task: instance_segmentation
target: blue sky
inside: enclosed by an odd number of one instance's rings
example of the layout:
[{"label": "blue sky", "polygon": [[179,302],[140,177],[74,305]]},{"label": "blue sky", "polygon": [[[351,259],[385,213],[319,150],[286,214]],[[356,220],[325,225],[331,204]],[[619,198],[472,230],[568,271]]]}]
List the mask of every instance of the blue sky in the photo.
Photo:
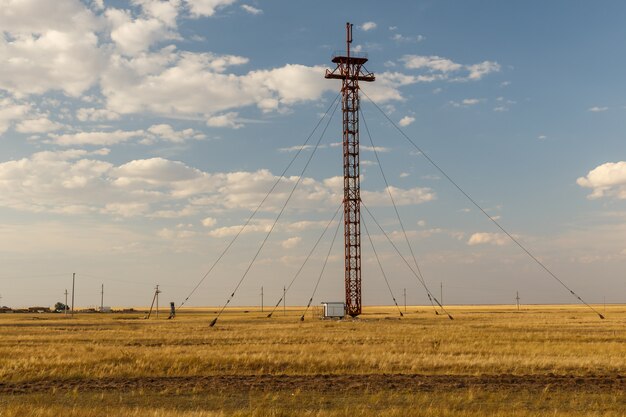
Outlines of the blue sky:
[{"label": "blue sky", "polygon": [[[524,243],[564,281],[590,302],[622,302],[626,261],[626,165],[623,129],[626,112],[623,74],[626,6],[621,2],[585,2],[417,1],[301,2],[289,1],[183,0],[88,1],[0,0],[0,240],[0,305],[54,304],[71,284],[71,272],[78,273],[77,305],[98,305],[101,282],[105,285],[105,305],[140,305],[150,303],[152,287],[159,282],[168,301],[182,302],[260,201],[336,96],[339,85],[322,77],[334,50],[344,49],[345,21],[354,23],[354,49],[369,52],[368,68],[378,79],[362,88],[402,129],[499,222]],[[510,242],[391,127],[382,115],[364,97],[363,112],[425,278],[434,290],[444,283],[444,301],[452,303],[512,303],[517,290],[525,303],[559,303],[576,301]],[[261,285],[270,304],[290,281],[341,200],[340,114],[336,114],[287,210],[238,292],[234,304],[258,304]],[[217,305],[225,301],[246,268],[311,152],[306,148],[274,196],[188,303],[192,305]],[[362,127],[363,200],[407,254],[367,136]],[[397,299],[406,287],[408,303],[427,303],[425,294],[380,233],[368,224]],[[288,294],[289,303],[306,304],[317,278],[331,238],[325,238]],[[364,238],[364,304],[389,304],[392,300]],[[314,301],[343,298],[343,254],[338,241]]]}]

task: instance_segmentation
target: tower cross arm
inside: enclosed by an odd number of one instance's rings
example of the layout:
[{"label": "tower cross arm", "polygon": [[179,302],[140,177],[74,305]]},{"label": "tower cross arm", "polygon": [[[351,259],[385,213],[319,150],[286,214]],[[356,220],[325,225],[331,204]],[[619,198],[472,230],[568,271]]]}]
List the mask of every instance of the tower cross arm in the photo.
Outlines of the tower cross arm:
[{"label": "tower cross arm", "polygon": [[326,69],[325,78],[328,79],[355,80],[367,82],[371,82],[375,81],[375,75],[367,71],[364,72],[360,70],[355,74],[346,74],[342,69],[342,64],[339,64],[333,71]]}]

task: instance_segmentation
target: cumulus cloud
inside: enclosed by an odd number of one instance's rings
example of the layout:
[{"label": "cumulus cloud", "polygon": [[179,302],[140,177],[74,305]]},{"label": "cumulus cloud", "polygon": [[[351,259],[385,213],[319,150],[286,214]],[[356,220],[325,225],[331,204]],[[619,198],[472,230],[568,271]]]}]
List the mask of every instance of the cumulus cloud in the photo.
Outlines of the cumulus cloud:
[{"label": "cumulus cloud", "polygon": [[[64,151],[49,151],[36,153],[29,157],[0,163],[0,206],[26,211],[62,213],[100,213],[108,215],[129,217],[138,215],[167,218],[190,216],[200,212],[218,212],[224,210],[254,210],[279,178],[266,170],[247,172],[211,173],[205,172],[181,162],[161,158],[137,159],[118,165],[100,159],[110,152],[106,149],[89,150],[69,149]],[[303,178],[290,203],[290,210],[310,210],[312,206],[320,210],[332,209],[341,199],[341,181],[331,178],[320,181],[310,178]],[[282,180],[261,209],[265,212],[278,212],[299,177],[289,177]],[[418,204],[435,199],[434,193],[428,189],[404,189],[391,187],[396,203],[401,205]],[[386,191],[363,191],[362,196],[369,206],[390,205]],[[228,231],[224,229],[213,234],[223,236]],[[204,224],[214,225],[206,217]]]},{"label": "cumulus cloud", "polygon": [[626,161],[620,161],[618,162],[608,162],[598,166],[589,172],[585,177],[581,177],[577,179],[577,184],[582,187],[592,189],[592,193],[587,198],[594,199],[605,197],[614,197],[620,199],[626,199]]},{"label": "cumulus cloud", "polygon": [[492,245],[501,246],[508,244],[510,241],[508,237],[501,233],[497,233],[479,232],[471,235],[467,243],[467,244],[471,246],[475,245],[488,244]]},{"label": "cumulus cloud", "polygon": [[21,133],[45,133],[59,130],[64,127],[62,124],[52,121],[46,117],[36,117],[38,118],[27,119],[23,120],[17,124],[15,130]]},{"label": "cumulus cloud", "polygon": [[438,78],[435,79],[449,79],[458,81],[465,80],[479,80],[488,74],[500,71],[500,66],[497,62],[489,61],[484,61],[480,63],[468,65],[463,65],[446,58],[434,55],[429,56],[411,55],[404,55],[401,60],[407,69],[423,70]]},{"label": "cumulus cloud", "polygon": [[411,124],[415,121],[415,118],[411,116],[405,116],[399,121],[399,125],[403,127],[409,126]]},{"label": "cumulus cloud", "polygon": [[395,33],[391,38],[393,40],[399,43],[417,43],[422,41],[426,38],[422,35],[410,36],[405,36],[399,33]]},{"label": "cumulus cloud", "polygon": [[107,146],[116,144],[127,141],[132,138],[137,138],[144,135],[144,130],[127,131],[117,130],[108,132],[102,131],[84,132],[56,135],[58,134],[50,134],[51,141],[56,144],[63,146],[89,145],[94,146]]},{"label": "cumulus cloud", "polygon": [[207,136],[190,128],[177,131],[169,124],[159,124],[157,125],[153,125],[148,128],[148,132],[153,135],[157,138],[160,139],[175,143],[182,143],[190,139],[203,139]]},{"label": "cumulus cloud", "polygon": [[202,225],[205,227],[210,227],[214,226],[217,222],[216,218],[208,217],[202,220]]},{"label": "cumulus cloud", "polygon": [[360,24],[360,29],[364,31],[369,31],[375,29],[376,29],[377,25],[376,23],[372,21],[367,21],[369,22],[366,22],[361,25]]},{"label": "cumulus cloud", "polygon": [[608,107],[603,107],[596,106],[589,108],[588,111],[593,112],[603,112],[608,110]]},{"label": "cumulus cloud", "polygon": [[19,120],[26,114],[30,111],[30,105],[26,104],[19,104],[12,100],[8,98],[0,99],[0,134],[1,134],[7,131],[15,120]]},{"label": "cumulus cloud", "polygon": [[455,101],[451,101],[449,102],[452,106],[457,107],[466,107],[473,106],[482,102],[483,101],[482,99],[472,98],[468,98],[464,99],[460,102]]},{"label": "cumulus cloud", "polygon": [[214,15],[217,10],[224,8],[235,3],[237,0],[184,0],[186,2],[192,17],[200,17],[205,16],[209,17]]},{"label": "cumulus cloud", "polygon": [[241,5],[241,7],[243,10],[250,14],[257,15],[264,13],[262,12],[264,11],[260,9],[252,6],[250,5],[245,4]]},{"label": "cumulus cloud", "polygon": [[238,116],[238,112],[229,112],[224,114],[213,116],[208,117],[206,122],[207,126],[211,127],[230,128],[237,129],[243,127],[243,124],[237,121]]},{"label": "cumulus cloud", "polygon": [[219,56],[208,53],[175,52],[170,47],[154,54],[142,56],[140,60],[152,63],[148,68],[136,59],[116,58],[103,78],[102,85],[109,109],[122,114],[146,111],[171,117],[203,114],[207,118],[217,117],[221,114],[227,114],[226,118],[219,118],[209,122],[233,127],[237,125],[230,114],[232,109],[256,105],[262,111],[278,110],[280,106],[286,106],[320,99],[324,92],[334,90],[336,86],[323,78],[324,68],[289,64],[276,69],[251,71],[243,75],[226,74],[222,73],[227,67],[247,63],[247,58],[232,56]]},{"label": "cumulus cloud", "polygon": [[260,233],[266,233],[270,231],[273,222],[264,218],[263,220],[258,220],[251,223],[246,226],[244,230],[243,225],[237,225],[218,228],[210,231],[209,236],[216,238],[220,238],[232,236],[236,235],[241,232],[241,234]]},{"label": "cumulus cloud", "polygon": [[295,237],[291,237],[281,242],[281,246],[285,249],[290,249],[295,247],[301,242],[302,238],[297,236]]},{"label": "cumulus cloud", "polygon": [[20,1],[0,0],[0,26],[6,35],[0,37],[0,61],[4,62],[0,68],[0,87],[19,97],[32,94],[41,94],[49,90],[59,90],[70,96],[77,97],[94,84],[105,64],[105,52],[99,45],[97,33],[100,29],[98,19],[78,0],[57,0],[53,2],[32,0]]},{"label": "cumulus cloud", "polygon": [[85,108],[81,108],[77,110],[76,115],[77,119],[84,122],[87,121],[92,121],[96,122],[101,121],[107,121],[118,120],[121,116],[117,113],[107,109]]},{"label": "cumulus cloud", "polygon": [[[410,189],[405,189],[389,186],[389,190],[394,198],[396,205],[412,205],[421,204],[426,202],[436,200],[436,193],[430,188],[422,188],[418,187]],[[392,204],[387,190],[381,191],[372,191],[362,190],[361,193],[362,198],[365,204],[369,206],[391,206]]]},{"label": "cumulus cloud", "polygon": [[494,72],[500,72],[500,65],[496,62],[488,61],[484,61],[484,62],[467,66],[466,65],[466,69],[470,72],[468,78],[471,80],[480,80],[484,76]]}]

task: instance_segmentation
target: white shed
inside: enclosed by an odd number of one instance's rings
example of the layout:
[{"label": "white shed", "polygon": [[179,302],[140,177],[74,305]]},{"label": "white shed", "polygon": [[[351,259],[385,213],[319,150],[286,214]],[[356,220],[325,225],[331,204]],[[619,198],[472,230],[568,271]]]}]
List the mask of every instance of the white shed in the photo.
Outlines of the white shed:
[{"label": "white shed", "polygon": [[323,318],[341,318],[345,316],[345,302],[322,302],[323,310]]}]

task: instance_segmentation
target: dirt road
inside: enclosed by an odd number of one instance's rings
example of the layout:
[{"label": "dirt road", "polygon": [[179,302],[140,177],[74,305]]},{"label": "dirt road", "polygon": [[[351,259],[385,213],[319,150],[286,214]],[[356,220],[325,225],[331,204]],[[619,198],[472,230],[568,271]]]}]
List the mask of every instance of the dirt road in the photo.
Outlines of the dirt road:
[{"label": "dirt road", "polygon": [[220,391],[290,391],[301,390],[321,392],[375,391],[388,390],[417,391],[425,392],[438,390],[475,389],[490,391],[515,390],[526,390],[530,391],[549,390],[580,392],[618,391],[626,394],[626,377],[622,375],[604,376],[516,375],[490,375],[468,376],[445,375],[393,374],[368,374],[366,375],[226,375],[183,377],[160,377],[92,379],[45,380],[14,383],[0,383],[0,394],[24,394],[57,391],[122,391],[126,392],[135,390],[166,391],[176,390],[197,392]]}]

